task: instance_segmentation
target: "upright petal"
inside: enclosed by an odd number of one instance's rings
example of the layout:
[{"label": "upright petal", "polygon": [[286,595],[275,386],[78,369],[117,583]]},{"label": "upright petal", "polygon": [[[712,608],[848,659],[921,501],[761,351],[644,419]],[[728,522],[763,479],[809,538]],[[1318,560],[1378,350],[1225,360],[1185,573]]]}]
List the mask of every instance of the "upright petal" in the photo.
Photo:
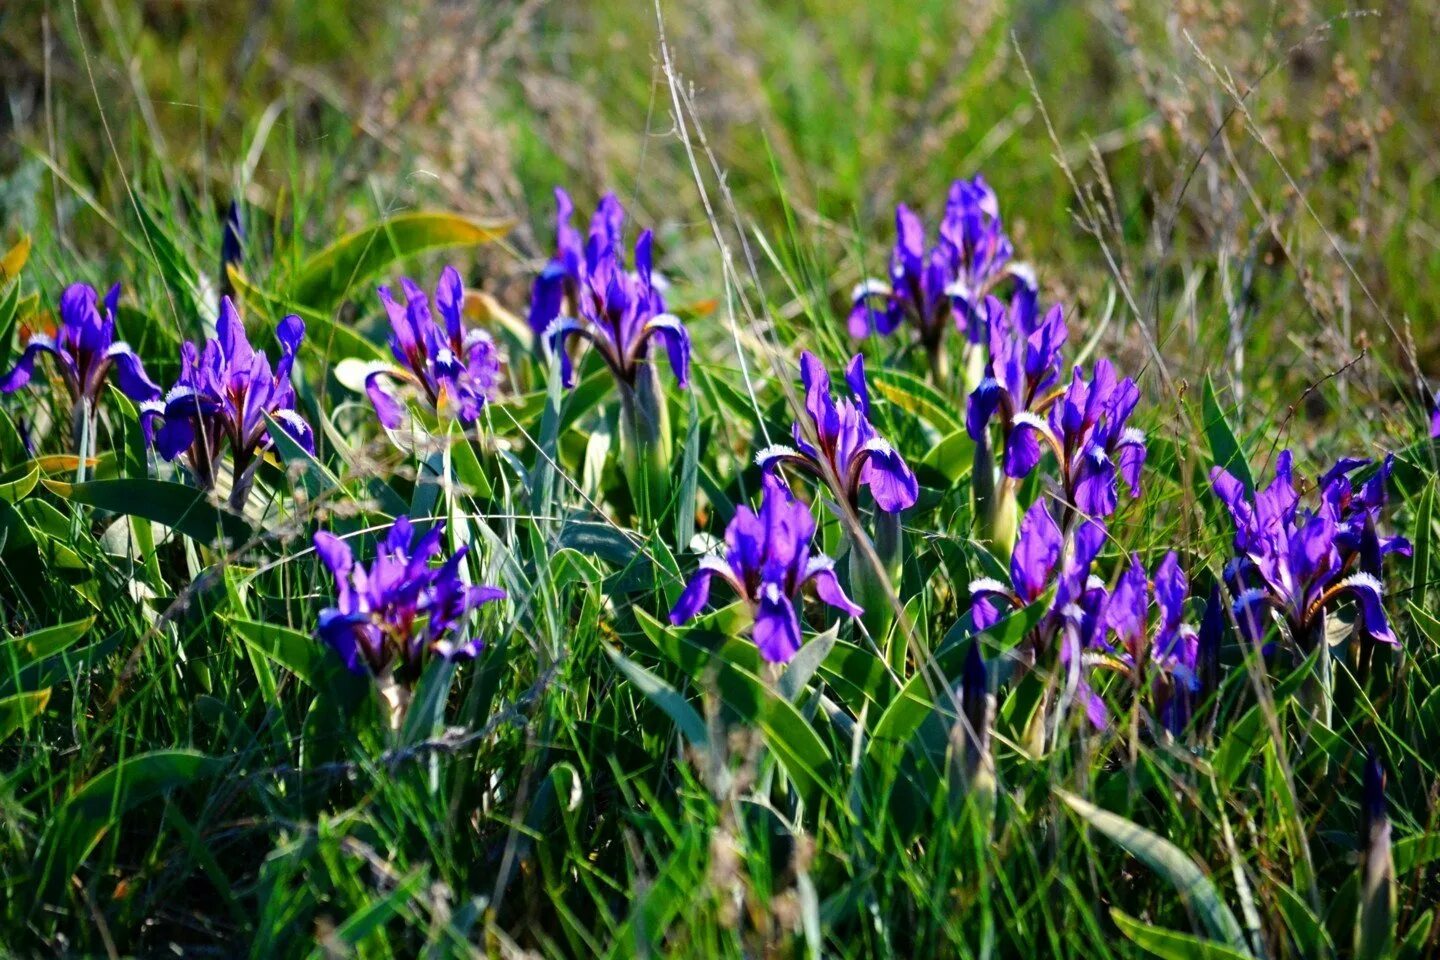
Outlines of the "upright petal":
[{"label": "upright petal", "polygon": [[1011,577],[1015,590],[1023,602],[1030,603],[1041,595],[1059,561],[1062,544],[1062,533],[1049,511],[1045,499],[1041,498],[1028,509],[1021,522],[1018,540],[1011,558]]},{"label": "upright petal", "polygon": [[463,283],[459,273],[453,266],[448,265],[443,268],[437,285],[434,303],[444,322],[450,343],[453,349],[458,349],[463,342],[464,334],[462,321],[464,297]]}]

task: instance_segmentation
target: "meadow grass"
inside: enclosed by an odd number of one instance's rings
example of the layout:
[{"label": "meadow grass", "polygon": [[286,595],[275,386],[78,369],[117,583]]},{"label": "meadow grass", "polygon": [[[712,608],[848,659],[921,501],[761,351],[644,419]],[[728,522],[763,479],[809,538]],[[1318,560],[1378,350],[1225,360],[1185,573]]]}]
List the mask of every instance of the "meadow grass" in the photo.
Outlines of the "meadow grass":
[{"label": "meadow grass", "polygon": [[[0,254],[0,369],[55,312],[66,283],[125,284],[117,324],[159,385],[175,382],[181,342],[212,336],[221,292],[234,292],[255,345],[270,352],[283,314],[304,317],[295,406],[316,429],[315,456],[277,442],[240,517],[147,447],[135,403],[105,392],[86,465],[76,464],[67,399],[47,372],[0,404],[0,949],[9,954],[469,956],[1433,957],[1437,952],[1440,612],[1434,597],[1437,475],[1426,374],[1440,368],[1435,126],[1437,13],[1413,3],[1372,11],[1331,4],[706,2],[642,4],[300,2],[231,5],[22,0],[0,10]],[[1096,681],[1112,712],[1105,731],[1072,714],[1037,748],[1033,718],[1047,716],[1049,670],[1013,670],[1006,655],[1035,625],[1021,612],[988,631],[974,629],[969,583],[1007,573],[1003,552],[977,533],[960,376],[938,382],[902,332],[855,342],[845,331],[853,284],[886,273],[897,202],[936,222],[950,181],[982,171],[995,189],[1011,241],[1070,320],[1069,363],[1107,357],[1138,382],[1149,454],[1140,498],[1123,496],[1095,571],[1112,586],[1133,552],[1150,568],[1173,549],[1190,577],[1193,620],[1234,551],[1234,528],[1207,475],[1221,463],[1267,482],[1284,448],[1312,481],[1339,457],[1398,455],[1380,532],[1408,536],[1414,554],[1385,564],[1386,607],[1401,646],[1365,668],[1337,655],[1332,723],[1317,727],[1301,694],[1306,669],[1268,662],[1229,625],[1221,679],[1177,737],[1120,678]],[[802,653],[785,668],[759,661],[736,603],[676,629],[666,619],[710,538],[762,494],[756,452],[791,437],[801,349],[837,370],[858,349],[868,358],[875,425],[916,470],[920,501],[903,514],[903,561],[881,587],[884,631],[810,605]],[[532,282],[552,253],[554,186],[570,188],[583,214],[612,189],[630,212],[627,240],[651,225],[669,302],[695,343],[688,390],[663,377],[674,481],[660,504],[625,477],[616,392],[593,350],[569,392],[524,323]],[[508,592],[472,618],[487,646],[475,662],[426,669],[399,726],[317,638],[317,616],[336,596],[311,536],[335,530],[367,556],[394,516],[444,519],[447,553],[467,546],[466,576]],[[427,288],[453,263],[472,292],[466,321],[490,331],[507,359],[497,396],[470,431],[425,418],[426,438],[386,434],[356,380],[356,362],[386,358],[386,321],[373,286],[407,273]],[[987,651],[994,695],[992,800],[963,761],[969,728],[956,692],[971,643]],[[1363,776],[1367,749],[1384,764],[1393,875],[1368,885]],[[874,518],[797,481],[840,568]],[[245,216],[243,258],[221,268],[225,208],[234,200]],[[1050,495],[1037,473],[1019,488],[1022,505]]]}]

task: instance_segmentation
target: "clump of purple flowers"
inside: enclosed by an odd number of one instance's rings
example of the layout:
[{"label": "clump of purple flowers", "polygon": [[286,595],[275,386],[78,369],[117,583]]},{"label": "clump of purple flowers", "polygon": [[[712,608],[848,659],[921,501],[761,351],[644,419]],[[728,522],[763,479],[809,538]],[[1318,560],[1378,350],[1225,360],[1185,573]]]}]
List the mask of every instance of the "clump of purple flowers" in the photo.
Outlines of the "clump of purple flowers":
[{"label": "clump of purple flowers", "polygon": [[897,513],[913,506],[918,497],[918,482],[912,470],[892,445],[878,434],[870,421],[870,404],[862,354],[855,354],[845,371],[845,381],[852,395],[837,402],[832,393],[830,374],[816,356],[807,351],[802,353],[800,364],[806,411],[816,442],[812,445],[798,421],[791,426],[795,447],[776,445],[761,451],[756,461],[766,472],[773,472],[782,464],[793,464],[825,482],[832,475],[840,485],[835,494],[853,506],[858,506],[861,487],[869,488],[878,509],[886,513]]},{"label": "clump of purple flowers", "polygon": [[424,532],[417,531],[407,516],[397,517],[368,566],[356,561],[347,542],[323,530],[314,535],[315,550],[335,580],[335,605],[321,611],[316,634],[352,672],[393,679],[404,687],[415,683],[429,654],[453,660],[474,660],[485,646],[481,638],[466,635],[471,613],[484,604],[507,597],[499,587],[471,585],[464,580],[460,569],[468,548],[462,547],[441,564],[434,564],[441,551],[443,523],[437,523]]},{"label": "clump of purple flowers", "polygon": [[580,236],[570,222],[575,208],[567,193],[557,187],[557,253],[534,283],[529,319],[532,329],[560,359],[564,384],[573,386],[573,364],[565,346],[572,336],[588,341],[623,386],[634,388],[648,359],[651,341],[657,339],[664,345],[672,371],[681,387],[688,385],[690,354],[689,335],[684,323],[667,311],[660,284],[652,269],[653,233],[647,229],[641,233],[633,248],[633,269],[627,265],[623,241],[624,209],[613,193],[602,198],[591,221],[588,236],[582,250]]},{"label": "clump of purple flowers", "polygon": [[1400,538],[1371,545],[1368,563],[1365,557],[1367,540],[1374,536],[1375,521],[1384,501],[1384,468],[1358,496],[1354,494],[1347,474],[1366,461],[1343,461],[1321,479],[1318,509],[1302,509],[1292,467],[1292,454],[1287,449],[1277,459],[1275,477],[1267,487],[1252,494],[1240,480],[1219,466],[1211,472],[1212,487],[1231,513],[1236,528],[1235,545],[1238,556],[1225,570],[1233,593],[1235,617],[1246,640],[1260,641],[1272,619],[1279,622],[1283,636],[1306,655],[1324,641],[1324,614],[1345,598],[1355,601],[1360,635],[1369,641],[1398,645],[1384,608],[1379,559],[1387,552],[1409,552],[1408,544]]},{"label": "clump of purple flowers", "polygon": [[[1073,619],[1087,648],[1103,651],[1095,663],[1125,675],[1138,688],[1149,690],[1158,721],[1174,736],[1184,731],[1217,669],[1222,620],[1208,614],[1199,631],[1185,620],[1185,605],[1189,595],[1189,582],[1173,550],[1165,555],[1150,578],[1137,553],[1120,576],[1113,591],[1107,594],[1102,584],[1092,587]],[[1152,627],[1150,612],[1152,606],[1158,611]]]},{"label": "clump of purple flowers", "polygon": [[1094,726],[1103,727],[1108,713],[1102,700],[1092,691],[1081,672],[1084,629],[1075,629],[1075,622],[1083,616],[1094,618],[1099,614],[1099,599],[1090,575],[1092,566],[1104,543],[1106,533],[1100,522],[1088,519],[1065,530],[1055,521],[1044,498],[1033,503],[1021,521],[1018,540],[1010,557],[1010,586],[991,578],[981,578],[970,583],[972,621],[977,631],[991,628],[1007,614],[1042,600],[1053,589],[1045,614],[1026,637],[1020,655],[1031,666],[1053,657],[1065,682],[1061,704],[1080,702]]},{"label": "clump of purple flowers", "polygon": [[500,374],[500,358],[492,339],[481,329],[465,329],[463,322],[464,288],[458,270],[448,265],[441,273],[433,301],[408,277],[399,282],[406,303],[397,303],[389,286],[377,288],[391,325],[390,349],[401,368],[374,372],[366,378],[366,390],[382,426],[393,430],[405,421],[405,409],[401,401],[382,384],[384,379],[400,380],[414,386],[434,411],[451,411],[466,427],[476,420],[485,404],[493,398]]},{"label": "clump of purple flowers", "polygon": [[930,360],[932,373],[937,382],[947,377],[945,334],[952,326],[964,334],[971,351],[983,346],[985,335],[981,305],[1006,277],[1018,277],[1021,286],[1034,287],[1027,272],[1011,264],[1013,248],[1004,231],[996,195],[979,174],[971,180],[957,179],[951,186],[935,243],[927,248],[924,224],[904,203],[896,207],[896,241],[891,254],[888,282],[868,278],[855,287],[849,321],[850,335],[859,338],[875,332],[886,336],[908,321]]},{"label": "clump of purple flowers", "polygon": [[222,300],[215,337],[198,350],[192,341],[182,344],[180,377],[162,400],[156,399],[141,405],[141,423],[158,453],[169,462],[183,457],[192,476],[205,490],[213,487],[224,446],[230,447],[232,467],[231,509],[243,509],[264,453],[274,445],[272,421],[305,450],[314,452],[313,434],[308,423],[295,410],[295,392],[289,375],[305,331],[299,316],[286,316],[277,326],[276,335],[282,355],[273,369],[265,353],[254,349],[248,341],[242,321],[229,298]]},{"label": "clump of purple flowers", "polygon": [[1054,452],[1059,468],[1059,477],[1064,503],[1087,516],[1106,517],[1117,508],[1119,483],[1122,479],[1132,497],[1139,497],[1141,471],[1147,454],[1144,433],[1128,424],[1140,396],[1133,378],[1118,379],[1109,360],[1100,359],[1088,378],[1081,366],[1074,367],[1071,382],[1050,406],[1048,421],[1031,412],[1014,415],[1001,464],[1007,476],[1018,479],[1029,475],[1042,457],[1041,439]]},{"label": "clump of purple flowers", "polygon": [[815,529],[815,519],[805,504],[796,501],[781,481],[768,474],[764,479],[759,513],[741,505],[726,530],[726,554],[705,556],[669,615],[672,624],[679,625],[695,617],[708,601],[713,578],[718,577],[729,584],[753,614],[752,638],[764,659],[773,663],[787,663],[801,647],[802,639],[799,611],[804,585],[812,583],[820,600],[849,616],[859,616],[864,611],[846,596],[834,571],[834,563],[828,556],[812,552],[811,542]]},{"label": "clump of purple flowers", "polygon": [[123,341],[116,339],[116,318],[121,287],[117,282],[100,303],[96,290],[87,284],[77,283],[68,286],[62,294],[59,309],[60,321],[54,334],[36,333],[30,337],[14,367],[0,378],[0,393],[9,394],[27,386],[32,379],[35,363],[41,354],[49,354],[69,396],[77,451],[91,433],[101,393],[112,370],[116,384],[125,395],[138,402],[152,401],[160,395],[160,388],[149,378],[138,355]]}]

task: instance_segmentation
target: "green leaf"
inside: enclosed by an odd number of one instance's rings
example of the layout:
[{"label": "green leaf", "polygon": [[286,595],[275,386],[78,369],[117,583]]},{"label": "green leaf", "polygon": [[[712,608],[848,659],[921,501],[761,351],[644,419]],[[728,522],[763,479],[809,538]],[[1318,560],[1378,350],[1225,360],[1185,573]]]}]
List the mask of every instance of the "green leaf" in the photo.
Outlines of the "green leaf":
[{"label": "green leaf", "polygon": [[1116,925],[1126,937],[1148,952],[1165,960],[1249,960],[1252,955],[1248,952],[1242,952],[1211,941],[1202,940],[1190,935],[1149,925],[1130,917],[1115,907],[1109,912]]},{"label": "green leaf", "polygon": [[0,699],[0,744],[33,717],[39,716],[47,706],[51,691],[48,687],[43,689],[15,694]]},{"label": "green leaf", "polygon": [[339,479],[293,438],[274,416],[267,414],[266,418],[269,424],[269,435],[274,441],[276,453],[289,466],[295,467],[301,484],[311,501],[341,487]]},{"label": "green leaf", "polygon": [[[642,610],[635,609],[635,615],[649,641],[700,685],[715,687],[722,700],[746,721],[760,728],[768,744],[802,796],[812,798],[821,791],[834,792],[839,781],[835,763],[818,734],[791,703],[778,695],[753,671],[740,664],[758,662],[758,653],[753,644],[732,638],[697,635],[696,630],[683,630],[664,625]],[[749,649],[736,650],[734,661],[726,656],[738,646]]]},{"label": "green leaf", "polygon": [[245,643],[290,672],[312,689],[318,689],[327,668],[327,661],[333,657],[329,650],[313,637],[284,626],[236,618],[228,621]]},{"label": "green leaf", "polygon": [[1240,956],[1250,956],[1239,922],[1223,901],[1211,880],[1192,857],[1164,838],[1117,814],[1104,810],[1073,794],[1056,788],[1055,793],[1092,827],[1148,866],[1172,885],[1189,907],[1193,909],[1211,935]]},{"label": "green leaf", "polygon": [[45,480],[45,487],[59,497],[123,515],[137,516],[159,523],[201,543],[216,544],[222,537],[235,545],[246,543],[254,534],[244,519],[213,504],[205,492],[188,486],[154,479],[126,478],[74,484]]},{"label": "green leaf", "polygon": [[947,436],[963,431],[963,424],[950,412],[958,407],[954,401],[946,398],[926,382],[915,375],[898,370],[880,368],[868,372],[869,381],[886,399],[926,421]]},{"label": "green leaf", "polygon": [[448,212],[413,212],[383,220],[346,235],[304,263],[300,268],[291,291],[292,299],[322,313],[329,314],[353,285],[370,277],[399,260],[433,249],[482,245],[498,239],[511,230],[512,222],[504,220],[480,220]]},{"label": "green leaf", "polygon": [[122,816],[135,807],[172,789],[205,779],[217,772],[223,765],[220,761],[194,750],[174,749],[138,754],[121,761],[87,782],[67,800],[47,827],[35,862],[38,872],[36,905],[52,900],[106,831],[117,825]]},{"label": "green leaf", "polygon": [[94,624],[94,617],[57,625],[37,630],[7,642],[1,649],[16,653],[22,667],[41,661],[66,650],[84,636]]},{"label": "green leaf", "polygon": [[644,667],[608,646],[604,650],[619,671],[648,699],[655,703],[675,724],[687,741],[696,748],[709,753],[710,747],[708,728],[698,711],[672,686]]},{"label": "green leaf", "polygon": [[[935,708],[929,687],[933,680],[933,671],[923,669],[909,680],[881,716],[873,730],[871,745],[904,743],[908,741]],[[1048,599],[1043,598],[1016,612],[975,636],[991,654],[1012,648],[1037,624],[1048,608]],[[933,655],[940,672],[950,681],[958,678],[969,644],[957,641],[945,645]]]},{"label": "green leaf", "polygon": [[1207,375],[1203,383],[1202,412],[1205,432],[1211,452],[1212,463],[1227,470],[1243,483],[1247,491],[1254,493],[1255,481],[1242,447],[1227,419],[1224,411],[1220,405],[1211,378]]},{"label": "green leaf", "polygon": [[1434,553],[1434,538],[1435,504],[1438,480],[1432,479],[1426,486],[1416,508],[1412,538],[1413,549],[1411,582],[1412,586],[1410,600],[1424,609],[1429,590],[1430,576]]},{"label": "green leaf", "polygon": [[[338,948],[344,947],[356,948],[372,937],[377,937],[382,933],[384,925],[394,918],[411,915],[410,900],[421,898],[427,873],[422,867],[402,880],[385,896],[370,902],[350,916],[333,931],[322,946],[317,946],[309,955],[312,960],[323,960],[338,953],[351,954]],[[355,955],[369,955],[362,951]]]},{"label": "green leaf", "polygon": [[27,472],[22,473],[19,477],[0,483],[0,499],[12,504],[16,503],[28,496],[37,484],[40,476],[40,469],[38,464],[32,464]]}]

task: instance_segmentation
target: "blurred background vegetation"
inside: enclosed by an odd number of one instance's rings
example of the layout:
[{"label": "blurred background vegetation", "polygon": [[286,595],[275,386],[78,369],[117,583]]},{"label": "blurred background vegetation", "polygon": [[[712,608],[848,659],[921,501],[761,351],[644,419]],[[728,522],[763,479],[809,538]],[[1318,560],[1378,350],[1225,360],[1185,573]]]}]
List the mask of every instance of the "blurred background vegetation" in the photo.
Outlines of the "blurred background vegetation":
[{"label": "blurred background vegetation", "polygon": [[[743,230],[804,254],[838,311],[855,279],[882,271],[896,201],[936,214],[949,179],[982,170],[997,189],[1018,248],[1037,264],[1048,291],[1092,319],[1118,294],[1105,336],[1143,361],[1163,358],[1173,387],[1211,366],[1285,409],[1315,381],[1368,350],[1344,381],[1364,409],[1416,390],[1440,345],[1432,273],[1440,259],[1435,41],[1440,8],[1398,1],[1363,10],[1341,3],[960,2],[920,0],[903,8],[838,0],[664,0],[659,8],[699,169],[714,184],[708,151],[731,193]],[[0,225],[6,235],[30,232],[55,273],[137,256],[135,195],[167,196],[169,215],[204,248],[217,249],[218,211],[239,196],[274,258],[311,248],[379,213],[432,205],[519,220],[510,243],[465,266],[469,277],[518,311],[550,242],[551,187],[565,183],[585,202],[616,189],[642,222],[658,224],[666,270],[696,287],[696,299],[721,296],[725,284],[660,57],[657,9],[649,3],[272,2],[233,4],[149,0],[11,1],[0,12]],[[1311,391],[1308,423],[1324,422],[1328,394]]]}]

